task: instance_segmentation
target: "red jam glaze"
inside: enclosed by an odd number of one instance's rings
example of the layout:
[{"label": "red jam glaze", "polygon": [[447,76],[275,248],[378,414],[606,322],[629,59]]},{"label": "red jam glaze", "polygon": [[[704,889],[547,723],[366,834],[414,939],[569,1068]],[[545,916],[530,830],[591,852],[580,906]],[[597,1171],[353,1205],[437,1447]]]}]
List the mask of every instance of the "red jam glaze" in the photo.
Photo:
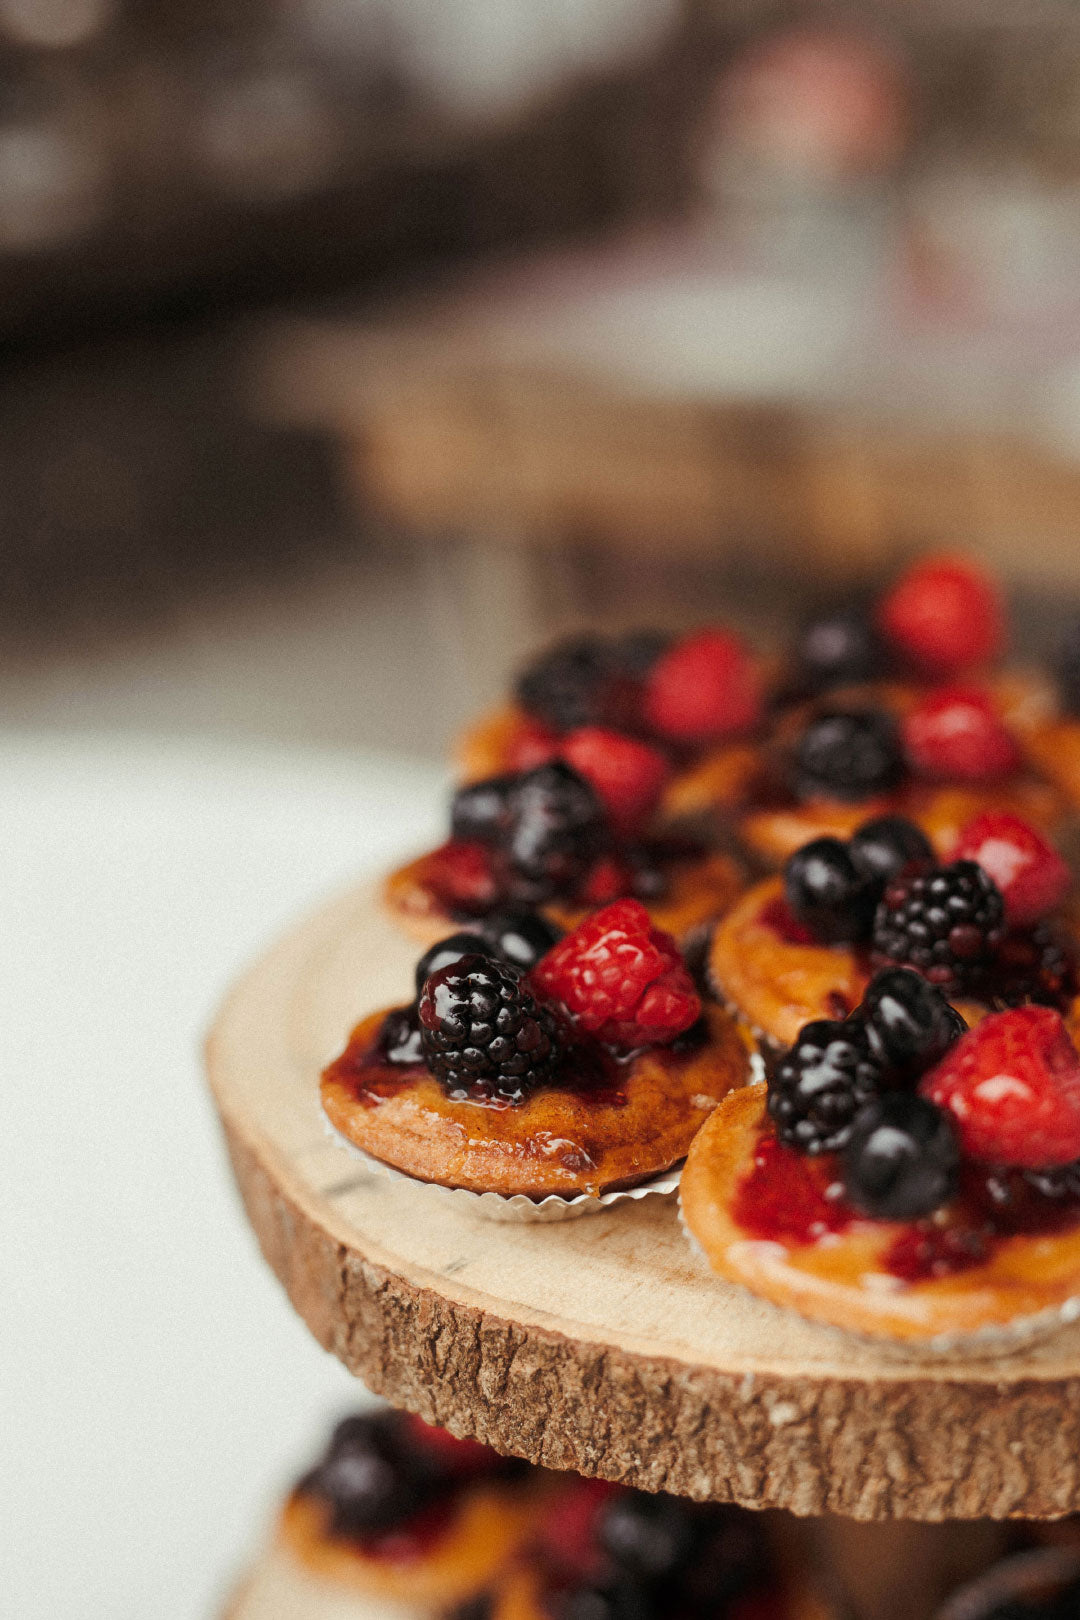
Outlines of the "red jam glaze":
[{"label": "red jam glaze", "polygon": [[398,1565],[418,1562],[427,1557],[451,1529],[458,1507],[458,1491],[452,1488],[446,1497],[431,1503],[403,1522],[379,1532],[360,1537],[347,1538],[360,1549],[365,1557]]},{"label": "red jam glaze", "polygon": [[[916,1283],[953,1275],[987,1263],[998,1244],[1011,1237],[1046,1235],[1070,1230],[1080,1224],[1080,1201],[1068,1196],[1052,1198],[1037,1191],[1017,1173],[988,1172],[972,1164],[965,1168],[958,1196],[949,1209],[947,1225],[927,1219],[904,1224],[885,1252],[881,1268],[906,1282]],[[840,1194],[837,1159],[832,1154],[813,1159],[799,1154],[766,1129],[759,1138],[752,1166],[739,1182],[732,1214],[738,1225],[755,1238],[797,1245],[813,1244],[828,1234],[843,1232],[854,1220],[863,1219]]]},{"label": "red jam glaze", "polygon": [[796,919],[783,896],[777,896],[762,909],[759,918],[760,924],[772,930],[783,944],[798,946],[811,946],[818,943],[811,932]]}]

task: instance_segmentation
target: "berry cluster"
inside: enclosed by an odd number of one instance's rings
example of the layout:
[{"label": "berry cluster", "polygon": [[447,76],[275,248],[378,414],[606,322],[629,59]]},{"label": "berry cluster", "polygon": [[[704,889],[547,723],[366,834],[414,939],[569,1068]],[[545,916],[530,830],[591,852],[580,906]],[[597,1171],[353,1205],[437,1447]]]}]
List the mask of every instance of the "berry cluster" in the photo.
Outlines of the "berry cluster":
[{"label": "berry cluster", "polygon": [[785,899],[795,918],[823,943],[858,943],[870,939],[876,911],[887,886],[904,874],[929,868],[933,861],[933,851],[924,834],[915,825],[899,817],[881,817],[863,824],[847,843],[835,837],[820,837],[799,848],[787,861],[784,868]]},{"label": "berry cluster", "polygon": [[499,891],[519,902],[534,905],[577,890],[593,862],[611,845],[612,829],[601,800],[585,778],[561,761],[554,761],[527,772],[493,777],[462,787],[454,797],[451,816],[452,841],[465,846],[479,846],[488,852]]}]

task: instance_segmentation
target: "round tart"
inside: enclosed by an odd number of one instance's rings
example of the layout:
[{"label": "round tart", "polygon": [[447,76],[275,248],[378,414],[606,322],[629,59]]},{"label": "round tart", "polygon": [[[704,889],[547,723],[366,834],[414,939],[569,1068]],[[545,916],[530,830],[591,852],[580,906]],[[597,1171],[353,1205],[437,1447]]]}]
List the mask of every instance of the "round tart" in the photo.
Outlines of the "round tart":
[{"label": "round tart", "polygon": [[588,1196],[635,1186],[681,1161],[698,1129],[719,1100],[748,1077],[748,1055],[729,1015],[712,1007],[703,1014],[704,1028],[674,1046],[651,1048],[617,1059],[597,1044],[570,1046],[560,1073],[517,1104],[452,1099],[424,1064],[390,1064],[380,1060],[379,1042],[387,1014],[376,1013],[356,1027],[343,1054],[322,1074],[321,1093],[324,1111],[335,1129],[356,1147],[410,1176],[442,1186],[531,1198]]},{"label": "round tart", "polygon": [[1042,1317],[1048,1326],[1080,1293],[1080,1202],[1032,1201],[1016,1217],[1020,1229],[1010,1230],[1009,1217],[994,1210],[991,1193],[980,1190],[977,1176],[952,1206],[928,1223],[863,1219],[843,1196],[832,1160],[806,1158],[779,1141],[768,1118],[766,1086],[755,1084],[727,1097],[696,1138],[681,1177],[681,1202],[685,1223],[716,1273],[770,1301],[844,1330],[916,1344],[984,1336],[992,1348],[994,1333]]}]

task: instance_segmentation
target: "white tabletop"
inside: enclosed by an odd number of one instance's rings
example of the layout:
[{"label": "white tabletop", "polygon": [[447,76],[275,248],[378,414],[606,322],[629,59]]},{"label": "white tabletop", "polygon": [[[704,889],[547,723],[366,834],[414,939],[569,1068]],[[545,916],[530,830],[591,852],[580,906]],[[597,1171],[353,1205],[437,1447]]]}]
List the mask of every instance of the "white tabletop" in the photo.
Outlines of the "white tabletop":
[{"label": "white tabletop", "polygon": [[359,1387],[311,1340],[258,1255],[240,1212],[200,1073],[199,1042],[223,986],[283,923],[328,890],[434,837],[443,819],[440,773],[407,760],[110,737],[0,736],[0,1188],[3,1333],[0,1339],[0,1612],[28,1620],[202,1620],[211,1614],[266,1519],[276,1493],[319,1443],[327,1421],[358,1398]]}]

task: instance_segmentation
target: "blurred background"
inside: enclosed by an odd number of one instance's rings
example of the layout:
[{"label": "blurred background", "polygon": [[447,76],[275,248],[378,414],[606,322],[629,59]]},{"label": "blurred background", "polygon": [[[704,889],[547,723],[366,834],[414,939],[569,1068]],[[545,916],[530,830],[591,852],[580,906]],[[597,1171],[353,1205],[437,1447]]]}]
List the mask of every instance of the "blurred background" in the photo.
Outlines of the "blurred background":
[{"label": "blurred background", "polygon": [[730,0],[0,0],[0,908],[3,936],[4,1191],[14,1219],[6,1297],[16,1302],[5,1430],[18,1444],[4,1479],[13,1563],[0,1582],[20,1615],[205,1615],[243,1552],[245,1530],[350,1388],[294,1323],[241,1228],[198,1079],[198,1039],[222,985],[277,925],[325,889],[434,835],[447,739],[537,640],[580,622],[684,624],[722,613],[768,635],[805,605],[930,544],[968,546],[1004,571],[1029,645],[1047,642],[1080,590],[1080,22],[1069,0],[899,0],[870,7]]}]

